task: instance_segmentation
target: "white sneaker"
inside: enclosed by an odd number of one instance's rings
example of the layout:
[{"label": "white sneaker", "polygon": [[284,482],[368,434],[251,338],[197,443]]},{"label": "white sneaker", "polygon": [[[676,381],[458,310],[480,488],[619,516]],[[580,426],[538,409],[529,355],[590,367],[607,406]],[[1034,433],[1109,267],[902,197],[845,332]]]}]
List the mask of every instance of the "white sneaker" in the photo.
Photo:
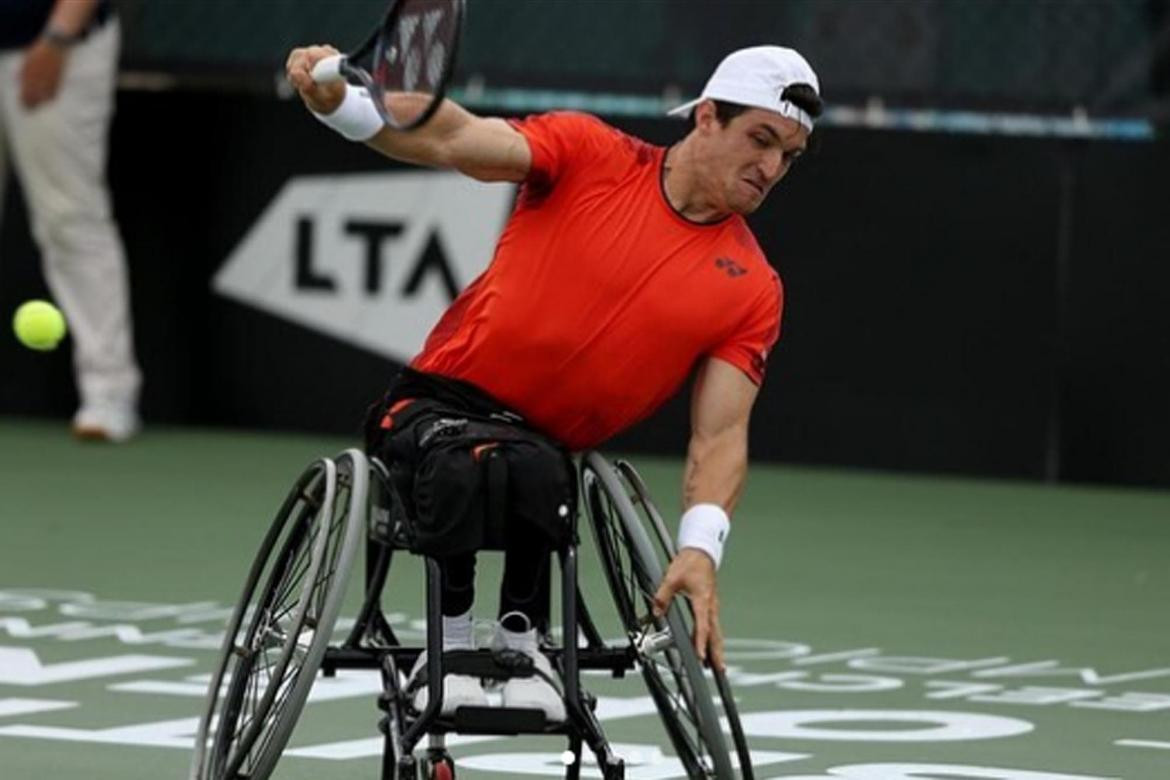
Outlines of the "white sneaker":
[{"label": "white sneaker", "polygon": [[132,438],[141,429],[141,422],[135,409],[130,404],[89,404],[81,407],[75,415],[72,422],[72,433],[79,439],[120,443]]},{"label": "white sneaker", "polygon": [[[443,701],[440,714],[446,716],[452,716],[458,708],[465,706],[486,707],[488,702],[480,680],[470,676],[450,674],[444,676],[443,685]],[[429,692],[427,684],[421,683],[412,698],[413,707],[420,713],[424,711],[429,700]],[[415,685],[417,679],[426,666],[427,653],[423,651],[412,668],[407,686],[408,690]]]},{"label": "white sneaker", "polygon": [[[563,697],[551,681],[557,680],[547,657],[539,651],[535,629],[531,628],[527,617],[518,612],[512,612],[502,617],[492,642],[492,651],[509,650],[522,652],[532,659],[536,672],[530,677],[511,678],[504,683],[502,694],[504,708],[542,709],[549,722],[562,722],[567,718]],[[519,632],[510,631],[502,625],[502,621],[512,616],[518,616],[524,618],[524,624],[530,626],[527,630]]]}]

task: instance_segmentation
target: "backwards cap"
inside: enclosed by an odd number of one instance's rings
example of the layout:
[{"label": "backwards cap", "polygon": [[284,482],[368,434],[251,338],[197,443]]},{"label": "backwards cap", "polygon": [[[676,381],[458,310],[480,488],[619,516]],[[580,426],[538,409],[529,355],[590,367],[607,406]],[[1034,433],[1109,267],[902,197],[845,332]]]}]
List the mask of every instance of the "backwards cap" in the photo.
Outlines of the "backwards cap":
[{"label": "backwards cap", "polygon": [[776,46],[756,46],[735,51],[725,57],[716,68],[699,97],[669,111],[668,115],[685,117],[701,100],[714,99],[772,111],[797,121],[811,132],[814,118],[798,106],[782,97],[786,88],[796,84],[807,84],[820,94],[818,78],[808,62],[794,49]]}]

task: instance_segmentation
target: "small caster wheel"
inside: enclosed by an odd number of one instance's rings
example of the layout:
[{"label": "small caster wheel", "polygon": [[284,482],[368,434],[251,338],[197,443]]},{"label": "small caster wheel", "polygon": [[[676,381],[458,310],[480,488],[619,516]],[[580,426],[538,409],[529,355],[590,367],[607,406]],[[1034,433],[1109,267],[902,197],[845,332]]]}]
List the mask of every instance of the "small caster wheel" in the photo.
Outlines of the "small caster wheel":
[{"label": "small caster wheel", "polygon": [[423,776],[424,780],[455,780],[455,764],[453,759],[446,751],[428,756],[423,765],[424,772]]}]

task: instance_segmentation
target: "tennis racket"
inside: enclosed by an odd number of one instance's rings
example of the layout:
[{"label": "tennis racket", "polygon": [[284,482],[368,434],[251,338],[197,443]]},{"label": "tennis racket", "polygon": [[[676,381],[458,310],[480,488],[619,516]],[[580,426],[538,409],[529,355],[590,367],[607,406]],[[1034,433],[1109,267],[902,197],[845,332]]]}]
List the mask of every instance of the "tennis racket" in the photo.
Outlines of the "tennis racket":
[{"label": "tennis racket", "polygon": [[385,124],[399,130],[411,130],[427,122],[438,108],[454,69],[464,10],[464,0],[392,0],[384,19],[363,44],[348,54],[328,57],[316,63],[311,72],[312,78],[318,83],[346,80],[366,88]]}]

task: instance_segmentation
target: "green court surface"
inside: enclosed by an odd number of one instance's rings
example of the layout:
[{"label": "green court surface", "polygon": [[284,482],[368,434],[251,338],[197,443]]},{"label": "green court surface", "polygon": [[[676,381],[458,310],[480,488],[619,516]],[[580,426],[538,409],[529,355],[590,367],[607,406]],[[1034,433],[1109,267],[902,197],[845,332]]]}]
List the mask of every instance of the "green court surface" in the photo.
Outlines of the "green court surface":
[{"label": "green court surface", "polygon": [[[1076,778],[1170,779],[1170,494],[756,465],[736,518],[720,581],[731,676],[761,778],[1069,780]],[[302,436],[153,429],[128,446],[108,447],[73,443],[62,424],[7,419],[0,429],[0,779],[111,778],[138,780],[185,777],[206,675],[215,658],[226,607],[235,601],[254,550],[290,482],[311,458],[336,452],[351,442]],[[377,778],[380,753],[372,677],[354,672],[318,686],[275,778]],[[602,697],[603,727],[630,761],[627,778],[681,777],[640,678],[589,677],[585,685]],[[558,776],[563,741],[550,738],[465,740],[454,748],[462,778]],[[404,639],[419,639],[422,593],[419,561],[400,559],[384,599]],[[676,510],[680,462],[640,458],[636,462],[664,510]],[[597,560],[586,544],[582,576],[588,602],[615,626]],[[481,558],[478,615],[494,613],[498,558],[487,554]]]}]

